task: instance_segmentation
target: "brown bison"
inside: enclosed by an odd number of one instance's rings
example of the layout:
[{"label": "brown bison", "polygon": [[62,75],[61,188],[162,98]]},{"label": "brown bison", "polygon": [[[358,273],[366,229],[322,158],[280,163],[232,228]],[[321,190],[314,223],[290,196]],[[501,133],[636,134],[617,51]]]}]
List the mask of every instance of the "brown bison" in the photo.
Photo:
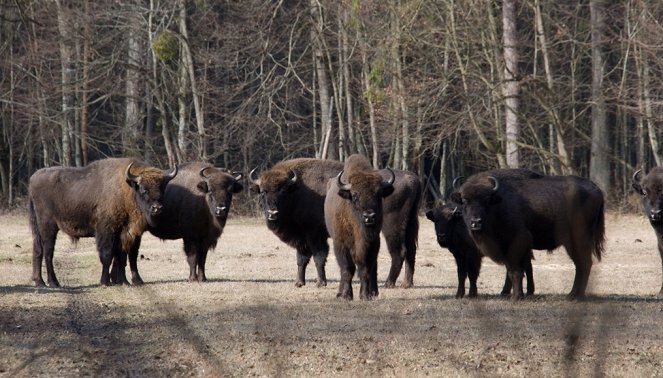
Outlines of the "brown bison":
[{"label": "brown bison", "polygon": [[[139,244],[141,235],[161,215],[163,194],[167,183],[177,175],[177,166],[170,174],[136,160],[126,158],[103,159],[80,168],[56,167],[40,169],[31,176],[28,190],[30,227],[33,235],[33,279],[36,286],[45,286],[41,273],[42,261],[45,257],[49,287],[60,287],[53,268],[53,253],[58,231],[62,230],[75,241],[82,237],[95,237],[100,260],[102,264],[101,284],[128,283],[123,269],[111,274],[109,269],[113,260],[126,260],[126,255]],[[137,271],[132,268],[132,283],[137,284],[143,283]]]},{"label": "brown bison", "polygon": [[[458,284],[455,298],[461,298],[465,297],[465,281],[469,278],[470,287],[468,297],[473,298],[478,296],[477,281],[480,271],[483,256],[474,242],[462,218],[461,205],[452,201],[448,201],[426,212],[426,217],[434,223],[438,245],[451,251],[457,266]],[[525,266],[525,275],[527,279],[527,295],[532,295],[534,291],[534,283],[531,262],[531,258]],[[512,283],[507,273],[501,295],[506,296],[511,292]]]},{"label": "brown bison", "polygon": [[[663,271],[663,219],[662,215],[663,205],[663,167],[655,167],[645,176],[641,178],[641,170],[636,171],[633,177],[632,187],[641,195],[645,213],[656,235],[658,243],[658,250],[661,257]],[[663,298],[663,281],[657,296]]]},{"label": "brown bison", "polygon": [[[233,194],[240,192],[243,188],[242,184],[237,181],[242,178],[242,173],[231,173],[206,163],[186,163],[179,166],[178,175],[167,186],[164,193],[163,202],[164,207],[162,215],[147,229],[156,237],[169,240],[183,239],[183,246],[190,269],[189,281],[206,281],[205,266],[208,251],[216,247],[217,241],[223,231],[230,209]],[[130,255],[130,259],[137,259],[137,253]]]},{"label": "brown bison", "polygon": [[512,299],[523,298],[522,283],[523,271],[530,257],[530,249],[551,250],[563,245],[576,267],[575,281],[568,297],[579,298],[585,295],[592,264],[592,253],[599,261],[603,252],[605,231],[604,220],[604,199],[602,191],[590,180],[574,176],[544,176],[533,178],[498,177],[484,173],[471,176],[452,197],[454,201],[462,203],[463,218],[475,243],[481,252],[496,262],[505,265],[513,285]]},{"label": "brown bison", "polygon": [[[296,249],[298,270],[296,286],[305,286],[305,270],[312,256],[317,269],[317,286],[326,286],[325,264],[329,251],[327,239],[329,235],[325,226],[324,213],[324,203],[329,179],[334,178],[343,168],[343,163],[337,161],[306,158],[299,158],[279,162],[270,169],[260,173],[258,178],[254,177],[255,169],[250,173],[251,190],[259,192],[259,201],[265,216],[267,226],[284,242]],[[418,231],[418,211],[421,194],[421,185],[417,176],[408,171],[396,171],[397,182],[394,194],[386,198],[384,206],[385,218],[383,224],[383,233],[392,258],[392,265],[385,286],[393,287],[405,261],[406,269],[403,287],[412,286]],[[390,176],[392,171],[380,170],[383,177]]]},{"label": "brown bison", "polygon": [[[395,174],[385,181],[379,173],[373,169],[367,158],[361,155],[351,155],[346,161],[343,169],[334,180],[330,178],[324,208],[326,225],[333,242],[335,255],[340,268],[341,277],[337,296],[349,300],[353,298],[351,282],[356,270],[360,283],[360,299],[368,300],[378,296],[377,277],[377,260],[380,244],[380,234],[383,218],[383,198],[393,193]],[[346,182],[341,181],[344,176]]]}]

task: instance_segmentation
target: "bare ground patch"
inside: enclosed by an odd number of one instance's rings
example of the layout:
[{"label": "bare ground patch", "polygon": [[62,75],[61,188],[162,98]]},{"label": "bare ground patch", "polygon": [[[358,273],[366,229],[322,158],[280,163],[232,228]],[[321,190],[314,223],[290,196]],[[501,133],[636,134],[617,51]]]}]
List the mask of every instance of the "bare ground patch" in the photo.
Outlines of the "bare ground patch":
[{"label": "bare ground patch", "polygon": [[[259,219],[231,218],[216,250],[208,256],[207,273],[210,282],[203,284],[185,282],[189,272],[179,241],[166,242],[144,235],[139,268],[147,284],[142,287],[98,287],[101,268],[92,239],[83,239],[75,247],[62,235],[56,246],[55,265],[63,290],[35,289],[31,281],[31,237],[25,215],[0,215],[0,376],[365,376],[523,376],[537,373],[546,376],[663,376],[663,301],[654,297],[661,285],[661,265],[653,232],[643,217],[610,214],[607,219],[607,249],[603,261],[595,265],[590,281],[590,300],[572,303],[564,299],[572,284],[574,267],[562,248],[551,254],[536,251],[534,265],[537,295],[515,304],[498,297],[505,270],[486,259],[479,280],[479,300],[455,300],[456,268],[450,253],[436,245],[432,224],[422,217],[414,289],[382,289],[378,300],[370,302],[336,300],[338,269],[332,253],[327,264],[329,287],[315,288],[315,269],[309,265],[307,286],[295,288],[296,261],[294,252],[271,234]],[[389,261],[386,253],[380,255],[379,280],[387,276]]]}]

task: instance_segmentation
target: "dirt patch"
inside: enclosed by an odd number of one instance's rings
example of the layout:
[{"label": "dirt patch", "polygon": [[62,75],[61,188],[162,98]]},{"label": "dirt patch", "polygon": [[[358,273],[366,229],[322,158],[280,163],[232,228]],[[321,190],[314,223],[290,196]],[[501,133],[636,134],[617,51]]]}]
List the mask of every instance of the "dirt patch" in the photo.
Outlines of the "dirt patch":
[{"label": "dirt patch", "polygon": [[[551,254],[536,251],[534,265],[537,295],[515,304],[499,298],[505,270],[485,258],[479,282],[479,300],[455,300],[456,266],[450,253],[436,245],[432,223],[422,217],[414,289],[381,289],[378,300],[348,302],[335,299],[339,270],[332,253],[327,264],[329,287],[315,288],[313,263],[309,266],[307,286],[295,288],[296,260],[294,251],[279,241],[259,219],[231,218],[216,250],[209,255],[207,265],[208,283],[187,283],[188,269],[179,241],[162,242],[147,234],[143,239],[139,267],[146,286],[99,288],[101,268],[92,239],[83,239],[75,247],[61,234],[55,253],[56,272],[64,289],[34,289],[31,279],[31,238],[26,215],[0,215],[0,375],[13,376],[369,376],[523,376],[536,373],[551,376],[605,375],[610,376],[663,376],[663,302],[654,296],[661,286],[661,264],[653,231],[643,217],[610,214],[607,218],[607,249],[603,261],[595,265],[590,278],[590,300],[571,303],[564,298],[572,286],[574,267],[562,248]],[[388,253],[380,253],[379,280],[386,278],[389,265]]]}]

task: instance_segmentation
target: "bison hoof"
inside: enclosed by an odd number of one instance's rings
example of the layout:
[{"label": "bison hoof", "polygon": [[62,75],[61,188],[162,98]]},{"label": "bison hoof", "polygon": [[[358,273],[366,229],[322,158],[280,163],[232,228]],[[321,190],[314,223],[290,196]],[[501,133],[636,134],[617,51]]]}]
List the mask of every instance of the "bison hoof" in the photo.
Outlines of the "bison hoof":
[{"label": "bison hoof", "polygon": [[384,288],[390,289],[391,288],[395,288],[395,286],[396,286],[394,281],[387,280],[384,285]]},{"label": "bison hoof", "polygon": [[316,284],[318,288],[319,287],[326,287],[327,285],[327,281],[325,280],[318,280]]},{"label": "bison hoof", "polygon": [[54,288],[60,288],[60,284],[59,284],[58,280],[54,279],[55,280],[49,280],[49,287]]},{"label": "bison hoof", "polygon": [[35,284],[35,287],[46,287],[46,285],[43,279],[36,279],[34,280]]},{"label": "bison hoof", "polygon": [[354,299],[353,298],[352,294],[342,293],[337,293],[337,298],[338,298],[350,301]]},{"label": "bison hoof", "polygon": [[305,282],[303,281],[296,281],[295,284],[296,287],[300,287],[305,286]]},{"label": "bison hoof", "polygon": [[408,282],[404,281],[401,285],[401,288],[408,289],[413,287],[414,286],[412,282]]}]

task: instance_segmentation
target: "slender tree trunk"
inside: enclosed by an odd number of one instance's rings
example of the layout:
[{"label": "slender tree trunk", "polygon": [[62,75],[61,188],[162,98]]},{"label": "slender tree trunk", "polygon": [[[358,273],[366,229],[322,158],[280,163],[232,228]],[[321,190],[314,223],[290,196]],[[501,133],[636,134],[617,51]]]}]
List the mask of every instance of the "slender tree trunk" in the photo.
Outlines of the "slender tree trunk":
[{"label": "slender tree trunk", "polygon": [[607,110],[603,90],[603,80],[605,69],[603,55],[603,32],[605,24],[605,17],[604,10],[605,4],[603,0],[590,0],[592,68],[592,76],[591,95],[592,107],[591,149],[590,172],[590,179],[596,183],[606,194],[610,188],[610,167],[609,132],[607,125]]},{"label": "slender tree trunk", "polygon": [[88,94],[89,88],[89,68],[90,48],[91,33],[90,28],[90,21],[89,0],[84,0],[84,10],[83,31],[84,35],[83,44],[82,71],[81,104],[81,123],[80,144],[82,160],[82,165],[86,165],[88,162],[88,146],[89,124]]},{"label": "slender tree trunk", "polygon": [[71,135],[74,125],[73,103],[74,99],[72,88],[74,67],[73,64],[73,53],[70,46],[71,40],[70,21],[68,15],[68,7],[67,0],[55,0],[57,11],[59,38],[59,44],[61,64],[62,115],[62,119],[61,123],[62,133],[61,164],[64,166],[71,166],[72,148]]},{"label": "slender tree trunk", "polygon": [[187,138],[189,129],[188,124],[188,114],[186,100],[188,89],[187,85],[188,83],[188,78],[186,70],[186,66],[184,62],[184,58],[180,56],[179,78],[178,85],[179,89],[178,94],[178,146],[181,154],[180,163],[182,159],[189,160],[190,158],[188,142]]},{"label": "slender tree trunk", "polygon": [[[141,136],[142,116],[140,109],[139,100],[141,98],[140,87],[141,89],[139,67],[141,67],[141,53],[142,49],[139,34],[137,29],[131,24],[128,28],[127,62],[126,71],[125,102],[125,123],[123,129],[123,136],[122,140],[124,153],[129,156],[139,156],[139,149],[138,142]],[[138,23],[137,19],[134,19],[134,24]]]},{"label": "slender tree trunk", "polygon": [[504,0],[502,8],[504,59],[505,63],[503,92],[505,108],[506,146],[506,159],[507,165],[511,168],[519,168],[519,154],[518,141],[520,137],[520,128],[517,115],[518,109],[519,84],[516,22],[516,0]]},{"label": "slender tree trunk", "polygon": [[331,98],[329,92],[329,80],[325,69],[323,45],[321,41],[322,37],[324,23],[319,4],[316,0],[310,0],[310,9],[312,21],[311,36],[313,51],[313,55],[315,59],[315,71],[317,79],[319,103],[320,105],[321,131],[321,135],[324,139],[321,144],[321,159],[327,159],[329,151],[328,146],[332,131],[331,109]]},{"label": "slender tree trunk", "polygon": [[397,115],[396,119],[400,126],[400,162],[395,160],[394,164],[402,169],[406,170],[410,169],[410,123],[408,115],[408,110],[402,70],[402,64],[400,54],[401,32],[399,10],[401,5],[400,0],[396,0],[393,4],[392,15],[392,37],[391,56],[395,71],[394,73],[395,105]]}]

